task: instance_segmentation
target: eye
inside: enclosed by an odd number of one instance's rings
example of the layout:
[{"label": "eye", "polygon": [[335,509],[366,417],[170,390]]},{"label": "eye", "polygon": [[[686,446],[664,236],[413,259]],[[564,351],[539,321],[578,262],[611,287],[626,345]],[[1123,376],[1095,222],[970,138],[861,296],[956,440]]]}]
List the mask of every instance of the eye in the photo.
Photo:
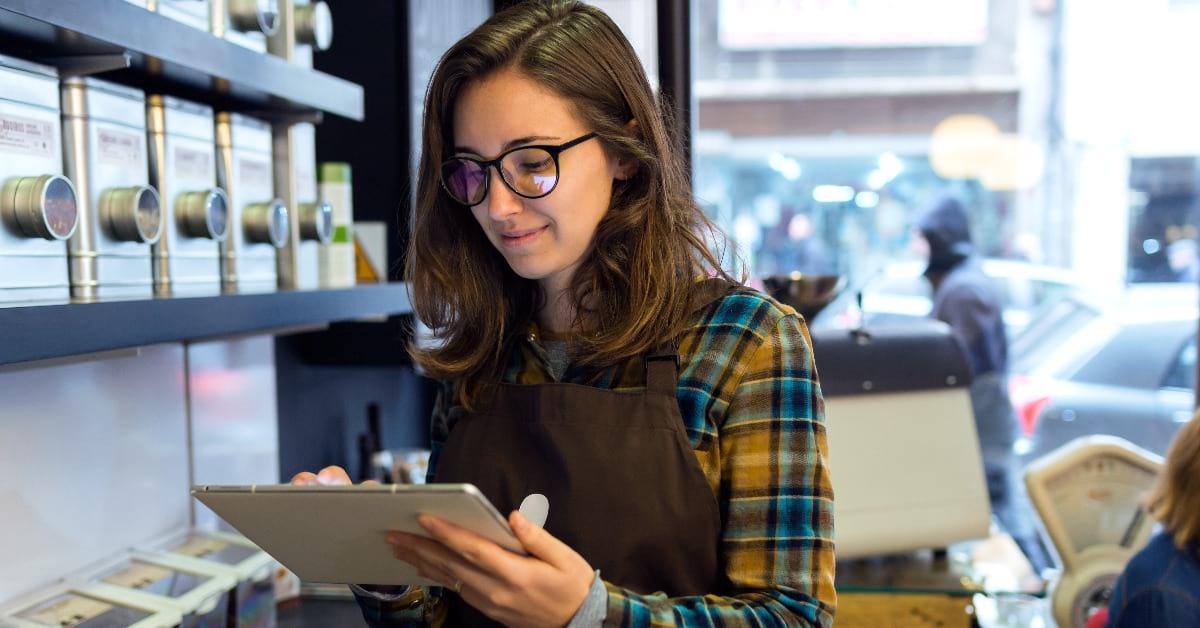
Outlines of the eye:
[{"label": "eye", "polygon": [[534,173],[543,171],[552,167],[553,159],[547,156],[546,158],[529,160],[530,159],[522,160],[520,164],[519,163],[521,169],[527,172]]}]

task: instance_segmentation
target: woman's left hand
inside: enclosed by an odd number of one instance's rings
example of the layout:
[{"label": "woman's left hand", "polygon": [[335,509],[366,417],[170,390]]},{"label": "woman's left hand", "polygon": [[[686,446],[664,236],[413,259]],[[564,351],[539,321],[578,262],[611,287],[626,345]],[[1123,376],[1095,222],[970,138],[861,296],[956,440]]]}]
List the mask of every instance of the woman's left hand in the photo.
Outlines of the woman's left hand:
[{"label": "woman's left hand", "polygon": [[491,618],[509,626],[565,626],[575,614],[587,596],[595,575],[593,570],[583,557],[540,527],[533,524],[515,510],[509,517],[510,527],[529,555],[523,556],[510,552],[495,543],[447,521],[423,514],[417,520],[433,538],[429,539],[399,532],[390,532],[386,539],[393,545],[395,557],[416,566],[420,574],[458,592],[465,601]]}]

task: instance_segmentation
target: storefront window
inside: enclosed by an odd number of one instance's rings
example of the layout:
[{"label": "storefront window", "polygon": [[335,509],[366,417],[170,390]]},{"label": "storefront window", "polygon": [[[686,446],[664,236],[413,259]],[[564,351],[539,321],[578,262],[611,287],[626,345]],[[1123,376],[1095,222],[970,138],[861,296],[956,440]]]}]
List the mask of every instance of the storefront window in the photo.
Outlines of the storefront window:
[{"label": "storefront window", "polygon": [[[1194,376],[1173,361],[1186,341],[1153,316],[1189,321],[1194,336],[1200,263],[1197,243],[1200,173],[1200,90],[1189,76],[1188,59],[1200,58],[1200,44],[1190,34],[1200,26],[1200,3],[1178,1],[1091,3],[1078,0],[923,0],[904,4],[842,1],[701,0],[695,4],[695,192],[699,201],[729,235],[754,280],[793,272],[844,277],[847,293],[809,322],[814,329],[900,322],[928,317],[933,295],[924,273],[929,252],[916,227],[929,206],[948,196],[958,199],[967,214],[973,246],[1003,303],[1018,412],[1025,414],[1021,445],[1033,454],[1085,434],[1112,430],[1086,421],[1094,400],[1065,398],[1028,407],[1028,383],[1071,381],[1086,356],[1104,355],[1101,345],[1144,324],[1163,346],[1160,375],[1170,371],[1175,385]],[[1062,435],[1038,444],[1038,421],[1070,409],[1078,418]],[[1157,380],[1140,391],[1146,413],[1154,414]],[[1161,454],[1165,440],[1140,444]],[[1112,46],[1115,31],[1130,45]],[[1119,435],[1138,443],[1144,432]],[[1174,285],[1134,290],[1141,283]]]},{"label": "storefront window", "polygon": [[845,279],[844,293],[808,322],[815,331],[913,323],[929,317],[936,297],[924,275],[931,251],[917,229],[933,204],[952,196],[965,211],[973,251],[1003,305],[1009,394],[1019,434],[1011,450],[1020,468],[1077,438],[1097,434],[1113,435],[1160,456],[1195,406],[1196,348],[1200,272],[1197,223],[1200,210],[1200,84],[1190,79],[1200,52],[1200,2],[1172,0],[1093,2],[1085,0],[914,0],[910,2],[701,0],[694,3],[695,193],[699,202],[731,237],[754,282],[780,274],[836,275]]}]

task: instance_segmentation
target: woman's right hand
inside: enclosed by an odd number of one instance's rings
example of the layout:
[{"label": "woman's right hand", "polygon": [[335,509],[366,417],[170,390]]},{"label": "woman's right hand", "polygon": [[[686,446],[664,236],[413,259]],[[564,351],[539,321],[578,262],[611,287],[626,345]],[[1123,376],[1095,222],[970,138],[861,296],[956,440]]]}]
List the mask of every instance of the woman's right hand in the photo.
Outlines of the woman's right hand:
[{"label": "woman's right hand", "polygon": [[[342,467],[336,466],[328,466],[315,473],[304,471],[298,473],[291,479],[290,484],[295,485],[351,485],[352,482],[347,472]],[[367,480],[362,484],[379,484],[374,480]]]},{"label": "woman's right hand", "polygon": [[[347,472],[340,466],[328,466],[315,473],[305,471],[298,473],[291,478],[290,485],[351,485],[352,482]],[[358,585],[364,591],[368,593],[394,596],[402,594],[408,591],[409,587],[405,586],[371,585],[370,584]],[[367,480],[362,484],[380,484],[374,480]]]}]

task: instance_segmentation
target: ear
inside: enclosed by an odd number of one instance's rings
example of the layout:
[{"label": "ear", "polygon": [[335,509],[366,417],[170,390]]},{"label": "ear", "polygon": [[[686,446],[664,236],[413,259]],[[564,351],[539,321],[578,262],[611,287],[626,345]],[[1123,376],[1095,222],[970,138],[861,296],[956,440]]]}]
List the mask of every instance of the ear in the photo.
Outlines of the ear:
[{"label": "ear", "polygon": [[[627,158],[620,158],[617,162],[616,174],[614,178],[622,181],[630,179],[636,173],[638,165],[634,160]],[[631,119],[626,123],[625,127],[631,136],[635,136],[637,132],[638,124],[636,119]]]}]

